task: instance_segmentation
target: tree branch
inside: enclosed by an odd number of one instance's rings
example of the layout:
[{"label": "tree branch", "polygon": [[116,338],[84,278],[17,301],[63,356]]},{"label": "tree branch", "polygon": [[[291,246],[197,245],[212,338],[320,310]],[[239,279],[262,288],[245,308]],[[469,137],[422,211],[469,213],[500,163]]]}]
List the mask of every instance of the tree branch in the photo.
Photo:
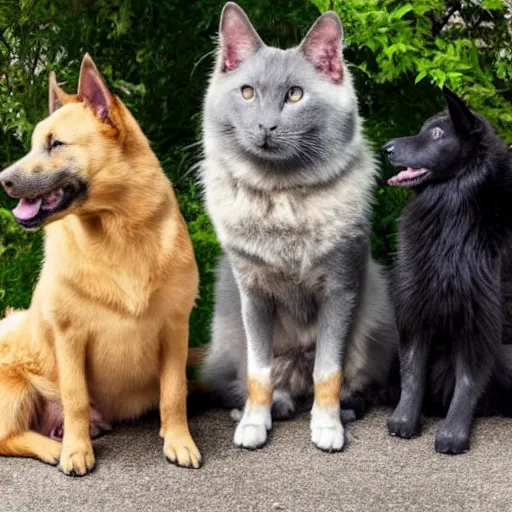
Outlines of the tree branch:
[{"label": "tree branch", "polygon": [[478,18],[475,22],[471,24],[470,29],[471,30],[476,30],[484,20],[485,17],[483,13],[481,13]]},{"label": "tree branch", "polygon": [[4,45],[7,50],[9,54],[12,54],[12,49],[8,42],[7,41],[3,33],[4,32],[0,32],[0,42]]},{"label": "tree branch", "polygon": [[42,46],[41,42],[39,40],[36,53],[31,71],[31,75],[34,76],[37,66],[38,62],[39,62],[41,46]]},{"label": "tree branch", "polygon": [[460,2],[456,2],[450,7],[448,9],[442,17],[434,17],[433,24],[432,33],[434,37],[440,34],[440,33],[454,13],[461,8]]}]

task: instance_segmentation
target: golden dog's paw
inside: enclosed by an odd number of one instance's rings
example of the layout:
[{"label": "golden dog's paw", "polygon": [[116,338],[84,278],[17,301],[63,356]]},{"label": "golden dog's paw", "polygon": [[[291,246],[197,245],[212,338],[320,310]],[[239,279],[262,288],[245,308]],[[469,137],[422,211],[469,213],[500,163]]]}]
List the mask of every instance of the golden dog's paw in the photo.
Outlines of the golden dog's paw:
[{"label": "golden dog's paw", "polygon": [[50,465],[57,466],[61,457],[62,448],[62,444],[56,440],[45,438],[45,442],[40,444],[39,451],[39,456],[40,460]]},{"label": "golden dog's paw", "polygon": [[164,442],[164,453],[168,461],[182,467],[193,468],[200,468],[202,463],[201,455],[197,447],[191,437],[182,437],[167,435]]},{"label": "golden dog's paw", "polygon": [[64,445],[60,459],[59,469],[68,476],[83,476],[89,473],[95,466],[95,459],[92,445],[90,441],[87,443],[82,443],[69,446]]}]

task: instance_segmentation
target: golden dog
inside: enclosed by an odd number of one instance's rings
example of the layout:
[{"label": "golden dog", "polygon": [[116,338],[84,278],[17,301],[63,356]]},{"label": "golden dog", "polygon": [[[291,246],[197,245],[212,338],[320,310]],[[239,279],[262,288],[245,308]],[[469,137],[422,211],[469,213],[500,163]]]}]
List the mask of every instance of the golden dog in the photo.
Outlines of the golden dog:
[{"label": "golden dog", "polygon": [[84,475],[96,465],[91,438],[109,428],[110,422],[135,418],[159,405],[165,457],[181,466],[199,468],[202,459],[189,431],[186,412],[186,370],[189,317],[198,292],[198,272],[188,231],[172,188],[140,127],[120,100],[109,92],[89,55],[82,62],[77,95],[65,94],[57,85],[54,74],[50,74],[49,95],[50,116],[38,124],[33,133],[31,152],[0,174],[0,182],[10,196],[20,199],[13,212],[19,223],[26,228],[45,226],[45,259],[29,310],[11,312],[0,324],[0,455],[33,457],[58,466],[67,475]]}]

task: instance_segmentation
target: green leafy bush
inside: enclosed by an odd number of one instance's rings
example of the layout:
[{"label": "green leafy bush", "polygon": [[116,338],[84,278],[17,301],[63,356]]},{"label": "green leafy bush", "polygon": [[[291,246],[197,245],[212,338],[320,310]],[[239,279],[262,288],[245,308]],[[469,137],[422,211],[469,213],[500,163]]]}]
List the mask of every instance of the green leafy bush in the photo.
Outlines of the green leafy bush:
[{"label": "green leafy bush", "polygon": [[[200,158],[199,115],[208,75],[213,63],[214,40],[224,0],[112,0],[108,2],[89,0],[8,0],[0,3],[0,169],[26,153],[34,125],[47,114],[47,75],[53,69],[64,88],[72,92],[76,85],[80,59],[89,51],[112,88],[134,113],[173,183],[190,230],[201,273],[200,297],[191,322],[191,345],[207,343],[211,316],[214,262],[220,250],[211,225],[203,209],[195,174],[189,171]],[[439,0],[317,0],[295,3],[282,0],[240,1],[267,44],[285,47],[297,44],[321,10],[334,9],[341,15],[345,32],[345,56],[354,74],[367,135],[377,150],[387,139],[416,132],[426,118],[444,107],[439,87],[445,83],[468,100],[473,107],[491,120],[502,136],[512,143],[512,56],[510,30],[511,4],[502,0],[443,1]],[[0,311],[6,305],[27,307],[42,259],[41,234],[26,234],[16,227],[8,210],[0,210]],[[385,186],[385,181],[393,171],[384,161],[375,201],[372,247],[377,258],[389,264],[396,249],[396,219],[410,195],[406,191]],[[0,207],[10,207],[4,196],[0,198]]]},{"label": "green leafy bush", "polygon": [[0,208],[0,314],[9,306],[16,308],[23,308],[29,305],[33,287],[38,275],[42,257],[42,238],[40,233],[30,234],[21,229],[14,220],[10,212],[4,208]]},{"label": "green leafy bush", "polygon": [[[200,156],[199,133],[199,115],[208,74],[212,66],[216,31],[224,0],[193,2],[182,0],[114,0],[107,2],[68,0],[24,0],[0,2],[0,170],[27,152],[33,126],[47,114],[47,79],[49,70],[55,70],[64,89],[72,93],[76,86],[80,61],[86,51],[90,52],[110,86],[130,108],[144,130],[176,190],[182,211],[188,223],[201,275],[200,296],[191,320],[191,345],[208,342],[212,305],[214,266],[220,250],[210,222],[204,211],[194,172],[189,172]],[[10,226],[17,231],[10,244],[19,250],[7,253],[0,259],[0,311],[7,305],[27,308],[41,262],[41,234],[25,234],[10,221]],[[298,41],[319,12],[314,5],[307,2],[290,9],[288,3],[263,0],[256,3],[240,2],[248,11],[269,44],[288,46]],[[0,209],[1,218],[12,218],[6,209]],[[0,206],[7,206],[6,197],[0,197]]]},{"label": "green leafy bush", "polygon": [[[444,103],[440,88],[445,84],[467,100],[474,109],[486,116],[505,139],[512,144],[512,54],[510,21],[512,17],[512,3],[502,0],[415,0],[410,2],[397,0],[313,0],[321,11],[336,10],[343,21],[345,37],[345,56],[355,76],[363,115],[366,119],[366,133],[377,149],[390,138],[416,133],[427,118],[443,108]],[[382,178],[379,184],[374,215],[373,251],[376,257],[390,264],[396,247],[395,221],[403,206],[412,197],[407,192],[386,186],[385,181],[394,171],[382,161]]]}]

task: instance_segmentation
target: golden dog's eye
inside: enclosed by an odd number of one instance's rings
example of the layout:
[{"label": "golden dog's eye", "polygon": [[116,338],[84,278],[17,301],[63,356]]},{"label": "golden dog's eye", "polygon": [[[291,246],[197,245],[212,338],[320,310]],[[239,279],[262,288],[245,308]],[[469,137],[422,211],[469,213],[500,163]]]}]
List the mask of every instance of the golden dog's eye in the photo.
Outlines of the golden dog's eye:
[{"label": "golden dog's eye", "polygon": [[61,146],[65,144],[57,139],[56,139],[52,136],[50,136],[48,140],[48,150],[51,151],[54,149],[55,149],[60,146]]},{"label": "golden dog's eye", "polygon": [[245,85],[246,86],[242,86],[241,90],[243,98],[247,100],[250,100],[254,98],[255,94],[255,92],[253,88],[249,86]]},{"label": "golden dog's eye", "polygon": [[302,99],[303,95],[303,91],[301,87],[294,86],[289,89],[287,97],[288,101],[293,102],[297,102]]}]

